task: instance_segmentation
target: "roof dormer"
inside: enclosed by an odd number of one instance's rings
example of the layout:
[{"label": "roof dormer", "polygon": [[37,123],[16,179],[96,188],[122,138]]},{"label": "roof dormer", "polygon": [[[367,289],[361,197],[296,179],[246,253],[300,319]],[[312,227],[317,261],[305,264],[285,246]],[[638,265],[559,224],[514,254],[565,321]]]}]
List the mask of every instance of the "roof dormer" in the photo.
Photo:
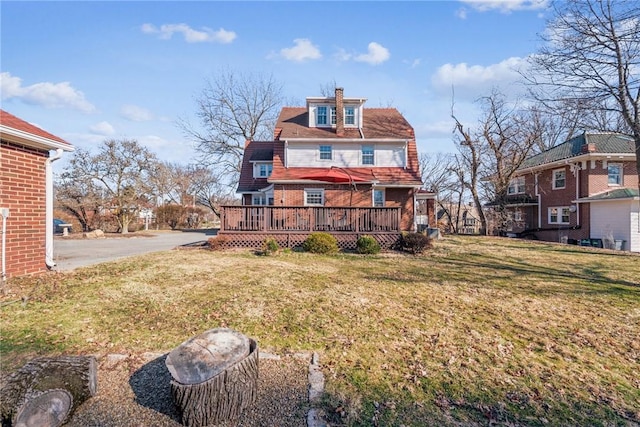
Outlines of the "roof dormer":
[{"label": "roof dormer", "polygon": [[345,128],[362,128],[363,124],[363,106],[367,98],[343,98],[343,88],[335,88],[335,97],[307,97],[307,106],[309,121],[309,127],[328,128],[333,128],[339,136],[343,134]]}]

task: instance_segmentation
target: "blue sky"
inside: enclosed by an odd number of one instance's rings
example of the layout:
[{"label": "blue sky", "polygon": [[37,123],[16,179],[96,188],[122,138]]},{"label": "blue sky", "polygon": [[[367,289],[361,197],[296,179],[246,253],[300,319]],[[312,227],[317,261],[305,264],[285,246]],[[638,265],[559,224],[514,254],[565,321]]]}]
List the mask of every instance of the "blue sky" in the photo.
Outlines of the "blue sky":
[{"label": "blue sky", "polygon": [[114,1],[40,2],[3,0],[0,5],[1,23],[0,83],[3,109],[80,147],[90,149],[108,138],[129,138],[138,140],[167,161],[189,163],[194,157],[192,144],[175,125],[179,117],[197,123],[195,98],[201,93],[207,79],[224,69],[271,74],[283,84],[288,105],[303,105],[307,96],[321,96],[321,89],[335,82],[345,89],[345,97],[366,97],[366,107],[396,107],[415,128],[419,152],[454,152],[451,112],[453,100],[455,115],[468,126],[475,125],[478,114],[474,101],[496,87],[514,98],[521,89],[516,71],[539,46],[538,34],[543,32],[550,12],[547,0],[401,1],[321,1],[226,2],[214,1]]}]

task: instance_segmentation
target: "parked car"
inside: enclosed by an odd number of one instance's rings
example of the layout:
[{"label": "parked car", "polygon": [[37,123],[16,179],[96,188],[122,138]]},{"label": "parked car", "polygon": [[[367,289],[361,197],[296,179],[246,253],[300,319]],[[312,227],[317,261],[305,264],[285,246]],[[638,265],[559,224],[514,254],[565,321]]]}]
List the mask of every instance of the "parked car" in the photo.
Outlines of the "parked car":
[{"label": "parked car", "polygon": [[[54,233],[57,234],[62,234],[64,230],[63,229],[62,224],[68,224],[67,222],[61,219],[55,219],[53,220],[54,228]],[[72,228],[69,224],[68,228],[68,232],[71,233],[72,232]]]}]

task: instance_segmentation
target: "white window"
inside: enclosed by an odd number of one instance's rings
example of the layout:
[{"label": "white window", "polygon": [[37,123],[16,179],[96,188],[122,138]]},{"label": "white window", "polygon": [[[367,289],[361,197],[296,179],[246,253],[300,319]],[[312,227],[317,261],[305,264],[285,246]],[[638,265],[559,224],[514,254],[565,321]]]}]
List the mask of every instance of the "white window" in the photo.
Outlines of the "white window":
[{"label": "white window", "polygon": [[324,206],[324,189],[304,189],[305,206]]},{"label": "white window", "polygon": [[513,214],[513,220],[517,222],[522,222],[523,220],[523,214],[521,210],[520,209],[516,209]]},{"label": "white window", "polygon": [[266,205],[266,199],[264,195],[263,195],[257,194],[259,195],[253,195],[252,200],[252,205]]},{"label": "white window", "polygon": [[374,147],[370,145],[365,145],[367,146],[362,146],[362,165],[373,165],[375,164],[374,153]]},{"label": "white window", "polygon": [[609,163],[607,167],[608,171],[608,184],[611,186],[615,186],[622,185],[623,181],[623,165],[619,163]]},{"label": "white window", "polygon": [[373,192],[373,206],[376,207],[384,207],[385,205],[385,194],[384,189],[374,189]]},{"label": "white window", "polygon": [[331,125],[336,125],[336,108],[334,107],[330,107],[330,111]]},{"label": "white window", "polygon": [[325,106],[318,106],[316,109],[316,124],[319,125],[324,125],[326,126],[328,124],[327,119],[327,107]]},{"label": "white window", "polygon": [[332,146],[330,145],[320,145],[319,151],[320,155],[320,160],[331,160],[332,158]]},{"label": "white window", "polygon": [[270,176],[272,172],[273,164],[271,163],[256,163],[254,167],[254,178],[266,178]]},{"label": "white window", "polygon": [[508,194],[510,195],[515,194],[523,194],[525,191],[525,177],[519,177],[512,179],[509,184],[508,190]]},{"label": "white window", "polygon": [[548,224],[569,224],[570,220],[570,207],[552,207],[548,209]]},{"label": "white window", "polygon": [[345,107],[344,110],[344,124],[347,125],[355,125],[355,108],[353,107]]},{"label": "white window", "polygon": [[557,169],[552,172],[553,174],[553,179],[552,188],[555,189],[564,189],[566,185],[566,170],[564,169]]}]

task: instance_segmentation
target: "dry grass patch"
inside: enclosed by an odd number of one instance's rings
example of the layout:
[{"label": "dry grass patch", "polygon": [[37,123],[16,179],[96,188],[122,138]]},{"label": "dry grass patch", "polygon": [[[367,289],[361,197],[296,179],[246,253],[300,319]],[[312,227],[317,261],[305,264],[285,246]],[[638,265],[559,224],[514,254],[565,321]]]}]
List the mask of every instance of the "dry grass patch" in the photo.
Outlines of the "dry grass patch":
[{"label": "dry grass patch", "polygon": [[284,253],[268,257],[242,252],[177,251],[158,253],[84,269],[73,273],[12,280],[3,299],[5,304],[28,295],[29,301],[3,305],[0,314],[3,369],[13,369],[33,354],[167,351],[195,334],[217,326],[229,326],[258,339],[262,348],[277,352],[319,351],[327,381],[326,408],[334,423],[353,425],[630,425],[640,424],[640,341],[640,257],[616,252],[505,239],[452,237],[444,239],[422,257],[388,253],[372,256],[349,255],[321,256],[302,253]]}]

